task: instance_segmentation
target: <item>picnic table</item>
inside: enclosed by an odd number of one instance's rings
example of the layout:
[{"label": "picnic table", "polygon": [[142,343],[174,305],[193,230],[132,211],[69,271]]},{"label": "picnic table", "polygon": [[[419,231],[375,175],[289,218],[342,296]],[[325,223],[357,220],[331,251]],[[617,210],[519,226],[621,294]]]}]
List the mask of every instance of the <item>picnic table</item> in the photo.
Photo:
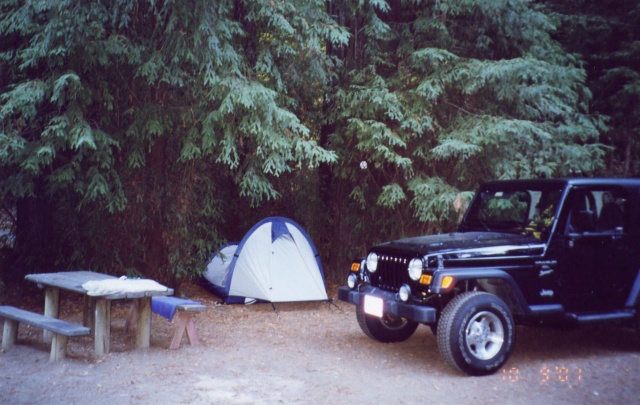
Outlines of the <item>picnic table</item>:
[{"label": "picnic table", "polygon": [[[30,274],[25,277],[26,281],[34,282],[41,288],[45,288],[45,300],[44,315],[55,318],[59,318],[59,293],[61,289],[83,295],[83,324],[92,328],[94,336],[94,350],[96,355],[103,355],[110,352],[111,303],[113,300],[128,299],[133,300],[138,312],[137,316],[135,336],[135,348],[146,349],[150,347],[151,320],[151,297],[156,296],[168,296],[173,295],[173,290],[162,286],[166,290],[150,289],[137,291],[111,292],[98,295],[90,295],[89,291],[83,287],[88,281],[119,280],[117,277],[91,271],[72,271],[68,272]],[[44,337],[45,341],[51,341],[50,333],[45,332]]]}]

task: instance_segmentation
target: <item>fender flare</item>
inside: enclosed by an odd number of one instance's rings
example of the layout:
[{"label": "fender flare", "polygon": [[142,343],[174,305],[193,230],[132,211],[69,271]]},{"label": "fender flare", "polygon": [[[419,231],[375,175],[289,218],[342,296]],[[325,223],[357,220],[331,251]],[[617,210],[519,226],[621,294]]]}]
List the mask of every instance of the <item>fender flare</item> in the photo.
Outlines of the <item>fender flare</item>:
[{"label": "fender flare", "polygon": [[[531,314],[532,312],[527,302],[518,285],[510,274],[500,269],[474,268],[465,268],[467,269],[444,270],[435,271],[430,290],[431,293],[440,294],[445,294],[451,292],[458,283],[466,281],[485,279],[501,280],[507,285],[512,294],[514,300],[510,300],[513,304],[518,306],[517,310],[524,314]],[[440,287],[443,279],[448,276],[453,277],[454,282],[447,288]]]}]

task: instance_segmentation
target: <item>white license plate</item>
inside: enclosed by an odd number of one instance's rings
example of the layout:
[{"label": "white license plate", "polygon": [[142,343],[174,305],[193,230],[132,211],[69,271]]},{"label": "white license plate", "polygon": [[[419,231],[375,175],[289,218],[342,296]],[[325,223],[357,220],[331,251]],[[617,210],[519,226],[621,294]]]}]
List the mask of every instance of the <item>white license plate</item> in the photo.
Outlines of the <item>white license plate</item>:
[{"label": "white license plate", "polygon": [[382,299],[380,298],[368,295],[365,295],[364,300],[364,313],[378,317],[383,317],[383,309],[384,303]]}]

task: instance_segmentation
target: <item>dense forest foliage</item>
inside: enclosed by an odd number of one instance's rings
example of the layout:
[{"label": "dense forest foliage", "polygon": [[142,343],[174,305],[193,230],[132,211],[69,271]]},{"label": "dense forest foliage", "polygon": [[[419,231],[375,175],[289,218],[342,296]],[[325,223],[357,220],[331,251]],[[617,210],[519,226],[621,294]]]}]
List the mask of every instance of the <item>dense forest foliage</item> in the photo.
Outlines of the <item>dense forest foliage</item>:
[{"label": "dense forest foliage", "polygon": [[19,279],[28,272],[87,268],[112,274],[143,275],[174,286],[203,270],[208,257],[225,241],[238,241],[251,226],[264,217],[279,215],[294,219],[308,231],[320,251],[327,277],[341,282],[349,261],[375,242],[412,234],[452,230],[479,182],[491,179],[585,175],[637,176],[639,172],[640,102],[640,6],[633,1],[557,0],[356,0],[334,1],[306,0],[55,0],[0,0],[0,196],[3,237],[2,279]]}]

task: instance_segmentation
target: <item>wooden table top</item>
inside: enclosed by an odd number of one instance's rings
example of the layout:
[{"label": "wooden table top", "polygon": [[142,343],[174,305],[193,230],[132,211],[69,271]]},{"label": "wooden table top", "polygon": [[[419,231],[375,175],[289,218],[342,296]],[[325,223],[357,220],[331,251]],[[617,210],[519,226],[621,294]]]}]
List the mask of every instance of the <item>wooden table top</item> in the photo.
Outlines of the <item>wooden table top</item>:
[{"label": "wooden table top", "polygon": [[[85,271],[77,271],[50,273],[29,274],[24,278],[28,281],[37,283],[39,287],[51,287],[58,288],[82,294],[87,294],[87,290],[81,286],[88,281],[96,281],[112,279],[118,279],[118,277],[96,272],[83,270]],[[173,290],[167,287],[167,291],[156,291],[126,292],[96,297],[106,299],[116,299],[139,298],[153,296],[160,296],[173,295]]]}]

